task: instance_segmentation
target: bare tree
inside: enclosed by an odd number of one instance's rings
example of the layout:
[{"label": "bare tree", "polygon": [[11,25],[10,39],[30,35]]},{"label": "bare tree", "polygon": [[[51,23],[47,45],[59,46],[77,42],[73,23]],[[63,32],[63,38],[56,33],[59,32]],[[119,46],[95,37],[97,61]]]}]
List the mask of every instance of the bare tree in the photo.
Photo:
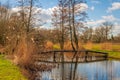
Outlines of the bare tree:
[{"label": "bare tree", "polygon": [[7,19],[8,15],[7,17],[8,11],[8,9],[7,8],[2,6],[1,4],[0,6],[0,18],[1,16],[0,23],[0,43],[1,45],[5,45],[6,33],[6,29],[7,29],[6,25],[8,21],[7,22],[8,17]]},{"label": "bare tree", "polygon": [[92,28],[88,28],[84,30],[80,36],[80,38],[83,42],[87,43],[85,42],[92,41],[93,33],[93,29]]},{"label": "bare tree", "polygon": [[86,2],[83,0],[69,0],[69,20],[68,18],[69,22],[69,27],[70,31],[69,29],[70,32],[71,44],[73,48],[73,50],[78,49],[79,49],[78,40],[78,32],[79,28],[82,28],[83,26],[82,22],[83,22],[86,16],[86,12],[84,11],[82,11],[80,10],[82,6],[80,5]]},{"label": "bare tree", "polygon": [[109,40],[110,40],[110,39],[112,35],[111,32],[112,34],[113,27],[114,25],[110,22],[105,22],[103,23],[98,27],[95,29],[93,37],[93,41],[96,42],[105,42]]},{"label": "bare tree", "polygon": [[103,30],[105,30],[101,27],[97,27],[94,32],[93,36],[92,40],[93,38],[93,42],[95,42],[99,43],[105,40],[103,40],[104,38],[104,34],[103,36],[104,32]]},{"label": "bare tree", "polygon": [[103,23],[102,23],[101,27],[103,27],[104,32],[103,36],[104,34],[105,40],[105,41],[109,41],[107,40],[112,36],[109,37],[110,34],[112,30],[114,25],[110,22],[105,22]]},{"label": "bare tree", "polygon": [[[54,12],[54,17],[55,17],[53,24],[55,21],[55,25],[58,26],[57,24],[59,24],[60,35],[60,39],[61,49],[65,49],[64,48],[65,37],[66,31],[65,32],[66,28],[69,34],[69,38],[71,42],[71,47],[72,45],[73,50],[77,50],[79,49],[78,40],[79,29],[82,27],[83,27],[83,23],[82,23],[84,20],[86,16],[86,12],[85,11],[81,11],[80,8],[82,7],[81,4],[86,2],[83,0],[59,0],[59,9],[58,14],[59,12],[58,16],[56,12]],[[57,20],[55,20],[55,19],[59,19]]]},{"label": "bare tree", "polygon": [[64,46],[64,38],[66,37],[64,37],[66,33],[66,29],[68,34],[69,32],[69,39],[70,39],[73,50],[77,49],[79,48],[78,43],[78,37],[80,28],[84,27],[83,22],[85,19],[86,15],[86,11],[79,10],[83,7],[82,4],[86,2],[83,0],[59,0],[59,5],[58,9],[56,8],[54,12],[52,13],[54,13],[54,17],[53,22],[55,26],[59,26],[60,27],[59,29],[61,33],[60,32],[61,36],[61,41],[63,44]]},{"label": "bare tree", "polygon": [[[13,56],[15,56],[14,61],[16,61],[16,65],[17,64],[21,67],[25,69],[29,72],[30,76],[27,77],[30,79],[36,78],[34,77],[35,73],[34,72],[36,71],[34,65],[34,59],[33,55],[38,52],[34,52],[36,48],[36,44],[34,42],[35,39],[34,38],[37,31],[36,32],[34,28],[33,28],[34,12],[34,8],[35,10],[34,5],[35,1],[33,0],[20,0],[19,2],[20,6],[20,10],[16,13],[12,14],[10,17],[10,21],[11,23],[9,25],[11,24],[11,28],[12,27],[15,29],[12,32],[12,36],[14,32],[14,39],[13,41],[12,39],[11,41],[13,42],[15,40],[15,42],[16,40],[15,47],[11,50],[15,53],[17,53]],[[19,14],[19,15],[16,14],[20,13]],[[20,45],[23,44],[23,46]],[[19,51],[22,50],[22,52]],[[17,59],[18,61],[15,60]]]}]

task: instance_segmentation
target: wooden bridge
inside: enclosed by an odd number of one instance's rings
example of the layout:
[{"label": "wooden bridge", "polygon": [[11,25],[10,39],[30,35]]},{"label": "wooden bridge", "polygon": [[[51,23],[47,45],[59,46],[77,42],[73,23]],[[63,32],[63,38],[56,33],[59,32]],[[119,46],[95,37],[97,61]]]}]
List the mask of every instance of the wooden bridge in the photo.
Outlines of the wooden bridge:
[{"label": "wooden bridge", "polygon": [[36,56],[36,60],[40,62],[46,62],[51,63],[49,62],[54,63],[62,63],[60,62],[70,63],[73,62],[71,63],[77,62],[82,63],[89,62],[93,62],[97,61],[106,60],[108,57],[108,53],[95,51],[87,50],[78,50],[80,51],[72,50],[55,50],[51,51],[45,51],[41,52]]}]

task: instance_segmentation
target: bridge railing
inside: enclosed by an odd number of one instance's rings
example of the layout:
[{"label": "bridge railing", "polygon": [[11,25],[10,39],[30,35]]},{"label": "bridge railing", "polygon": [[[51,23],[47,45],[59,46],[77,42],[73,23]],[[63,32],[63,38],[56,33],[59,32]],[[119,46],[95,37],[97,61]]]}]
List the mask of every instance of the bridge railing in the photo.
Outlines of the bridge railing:
[{"label": "bridge railing", "polygon": [[[38,61],[54,62],[62,62],[63,60],[62,61],[62,56],[64,56],[64,62],[75,62],[78,58],[78,62],[87,62],[99,60],[103,60],[107,59],[108,55],[108,53],[95,51],[87,50],[77,50],[79,51],[75,50],[55,50],[51,51],[44,51],[39,53],[39,56],[37,56],[38,58],[37,57]],[[74,55],[75,57],[73,60]]]}]

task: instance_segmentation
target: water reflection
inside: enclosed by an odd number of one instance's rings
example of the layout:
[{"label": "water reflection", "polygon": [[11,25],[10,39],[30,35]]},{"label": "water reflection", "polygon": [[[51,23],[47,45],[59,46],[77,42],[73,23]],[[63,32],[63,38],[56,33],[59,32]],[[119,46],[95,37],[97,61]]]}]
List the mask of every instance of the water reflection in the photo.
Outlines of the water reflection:
[{"label": "water reflection", "polygon": [[[75,64],[74,62],[71,66],[71,63],[65,63],[64,66],[64,80],[120,80],[120,62],[118,61],[101,61],[101,62],[85,63],[79,63],[75,69]],[[63,80],[62,77],[62,65],[60,64],[58,65],[57,66],[57,67],[48,72],[47,71],[41,72],[39,72],[41,76],[40,79],[41,80]],[[73,79],[74,76],[73,76],[75,73],[75,78]]]}]

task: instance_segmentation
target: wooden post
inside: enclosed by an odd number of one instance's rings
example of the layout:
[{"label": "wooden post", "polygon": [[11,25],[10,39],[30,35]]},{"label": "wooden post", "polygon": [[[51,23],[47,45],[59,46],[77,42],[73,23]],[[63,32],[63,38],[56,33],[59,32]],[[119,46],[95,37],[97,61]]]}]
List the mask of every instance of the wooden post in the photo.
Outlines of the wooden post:
[{"label": "wooden post", "polygon": [[53,54],[53,61],[56,62],[56,56],[54,51]]},{"label": "wooden post", "polygon": [[108,53],[105,54],[105,59],[109,58],[108,57]]},{"label": "wooden post", "polygon": [[88,62],[87,58],[88,54],[88,51],[85,51],[85,62]]}]

